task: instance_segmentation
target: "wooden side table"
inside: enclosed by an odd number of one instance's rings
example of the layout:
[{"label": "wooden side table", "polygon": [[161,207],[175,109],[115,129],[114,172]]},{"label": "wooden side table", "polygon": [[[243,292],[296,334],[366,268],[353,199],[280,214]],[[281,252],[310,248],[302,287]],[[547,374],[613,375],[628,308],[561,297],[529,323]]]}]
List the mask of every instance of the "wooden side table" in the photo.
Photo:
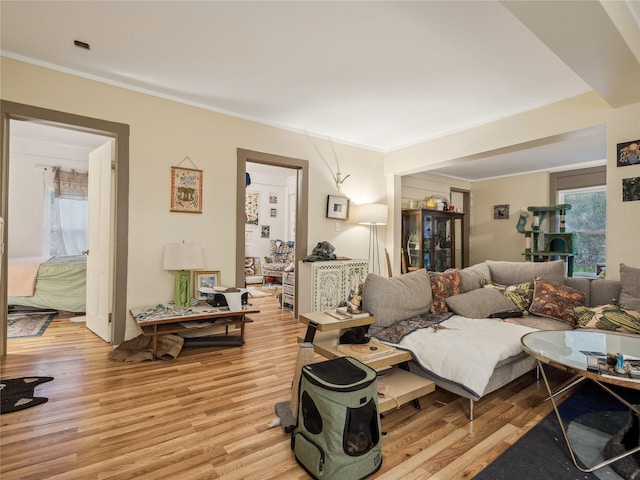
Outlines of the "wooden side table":
[{"label": "wooden side table", "polygon": [[[435,384],[431,381],[408,371],[408,362],[413,359],[411,353],[405,350],[397,349],[394,352],[363,362],[378,372],[379,383],[384,385],[388,388],[384,395],[379,395],[379,413],[384,413],[403,404],[413,401],[415,408],[420,409],[419,398],[430,393],[435,390]],[[337,349],[341,329],[374,324],[375,320],[373,316],[343,320],[339,320],[323,312],[312,312],[299,315],[300,321],[308,326],[304,339],[300,338],[299,340],[312,343],[317,353],[329,359],[340,357],[346,355]]]},{"label": "wooden side table", "polygon": [[[239,311],[230,311],[229,307],[215,307],[200,305],[191,308],[189,313],[184,315],[174,314],[170,312],[162,314],[157,307],[140,308],[130,309],[131,315],[142,330],[143,336],[152,336],[152,351],[155,359],[157,347],[157,337],[161,335],[191,331],[221,326],[225,326],[225,335],[219,335],[207,337],[198,337],[193,344],[211,346],[240,346],[244,344],[244,328],[246,323],[253,322],[245,315],[259,312],[260,310],[250,305],[243,305],[243,309]],[[240,327],[240,335],[229,335],[229,329],[231,325]],[[158,311],[154,314],[147,314],[152,311]]]}]

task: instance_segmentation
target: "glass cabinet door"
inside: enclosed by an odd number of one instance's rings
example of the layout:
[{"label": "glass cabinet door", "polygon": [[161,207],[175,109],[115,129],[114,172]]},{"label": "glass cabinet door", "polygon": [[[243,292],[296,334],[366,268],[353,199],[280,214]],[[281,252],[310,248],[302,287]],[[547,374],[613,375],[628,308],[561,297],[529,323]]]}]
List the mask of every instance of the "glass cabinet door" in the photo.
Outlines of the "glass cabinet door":
[{"label": "glass cabinet door", "polygon": [[406,253],[407,265],[408,270],[411,271],[422,268],[421,247],[421,240],[420,236],[421,228],[421,219],[418,211],[413,212],[407,212],[403,214],[403,242]]},{"label": "glass cabinet door", "polygon": [[434,217],[433,225],[434,261],[434,271],[443,271],[453,267],[452,256],[452,221],[451,217],[438,215]]},{"label": "glass cabinet door", "polygon": [[433,258],[433,236],[434,218],[432,214],[424,212],[422,218],[423,235],[422,248],[422,252],[423,266],[428,270],[433,270],[433,266],[432,262]]},{"label": "glass cabinet door", "polygon": [[402,211],[402,224],[403,272],[413,271],[422,268],[432,271],[441,272],[451,268],[463,268],[465,248],[463,221],[463,214],[454,212],[444,212],[426,209],[407,209]]}]

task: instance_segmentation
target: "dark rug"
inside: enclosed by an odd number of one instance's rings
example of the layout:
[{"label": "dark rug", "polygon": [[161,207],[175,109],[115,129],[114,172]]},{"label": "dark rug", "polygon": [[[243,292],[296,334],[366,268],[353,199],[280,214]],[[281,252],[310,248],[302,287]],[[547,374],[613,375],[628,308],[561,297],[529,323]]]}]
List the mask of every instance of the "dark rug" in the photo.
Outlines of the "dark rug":
[{"label": "dark rug", "polygon": [[[554,412],[551,412],[538,424],[477,475],[473,480],[537,480],[542,479],[565,480],[623,480],[610,465],[589,473],[583,473],[574,466]],[[592,382],[584,383],[558,407],[579,463],[590,467],[604,460],[603,452],[604,446],[614,433],[622,429],[628,419],[628,409]],[[640,391],[614,386],[615,391],[626,400],[634,404],[640,403]]]},{"label": "dark rug", "polygon": [[8,323],[7,338],[20,338],[37,336],[41,336],[49,325],[58,312],[47,312],[45,313],[31,313],[27,314],[23,313],[12,313],[8,314]]},{"label": "dark rug", "polygon": [[53,377],[25,377],[13,379],[0,380],[0,414],[8,413],[25,409],[47,402],[48,398],[35,396],[35,388],[39,385],[53,380]]}]

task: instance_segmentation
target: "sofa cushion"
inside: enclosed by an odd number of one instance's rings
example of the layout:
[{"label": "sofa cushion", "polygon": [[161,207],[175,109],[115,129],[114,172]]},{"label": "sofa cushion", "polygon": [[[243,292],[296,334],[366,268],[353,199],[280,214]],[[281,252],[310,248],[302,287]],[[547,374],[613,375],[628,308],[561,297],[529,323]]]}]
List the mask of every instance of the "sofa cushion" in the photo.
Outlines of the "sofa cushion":
[{"label": "sofa cushion", "polygon": [[534,284],[534,295],[529,311],[532,314],[559,319],[575,327],[575,318],[574,309],[576,305],[584,303],[585,299],[585,294],[570,287],[553,281],[545,280],[539,277],[535,277]]},{"label": "sofa cushion", "polygon": [[488,289],[483,288],[473,290],[456,295],[447,297],[445,301],[451,311],[457,314],[470,318],[485,318],[494,313],[510,310],[514,308],[514,303],[496,289]]},{"label": "sofa cushion", "polygon": [[499,261],[487,260],[486,262],[491,272],[491,281],[497,283],[505,285],[512,285],[532,281],[537,276],[559,283],[564,283],[565,268],[565,264],[563,260],[558,260],[546,262],[521,262]]},{"label": "sofa cushion", "polygon": [[620,280],[621,284],[620,303],[626,307],[635,310],[640,310],[640,268],[636,268],[628,266],[621,262],[620,267]]},{"label": "sofa cushion", "polygon": [[453,295],[457,295],[463,293],[461,282],[461,278],[458,270],[450,270],[445,272],[428,272],[432,295],[431,312],[434,313],[442,313],[450,311],[446,302],[446,298]]},{"label": "sofa cushion", "polygon": [[386,327],[397,321],[413,317],[428,312],[431,305],[431,291],[426,269],[420,269],[413,272],[390,278],[371,273],[366,277],[363,287],[363,309],[375,317],[377,326]]},{"label": "sofa cushion", "polygon": [[459,274],[461,279],[463,292],[468,292],[482,287],[481,282],[481,278],[491,279],[491,273],[487,264],[485,263],[481,263],[459,270]]},{"label": "sofa cushion", "polygon": [[590,281],[590,287],[588,301],[588,306],[595,306],[608,304],[616,302],[619,302],[621,290],[621,282],[618,280],[613,280],[595,279]]},{"label": "sofa cushion", "polygon": [[528,310],[533,297],[533,282],[529,282],[513,285],[503,285],[491,282],[488,280],[483,278],[481,282],[482,286],[486,289],[495,289],[512,302],[516,308],[523,311]]},{"label": "sofa cushion", "polygon": [[627,332],[640,333],[640,312],[628,309],[619,304],[608,304],[590,308],[583,306],[576,306],[575,313],[577,325],[584,328],[592,328]]}]

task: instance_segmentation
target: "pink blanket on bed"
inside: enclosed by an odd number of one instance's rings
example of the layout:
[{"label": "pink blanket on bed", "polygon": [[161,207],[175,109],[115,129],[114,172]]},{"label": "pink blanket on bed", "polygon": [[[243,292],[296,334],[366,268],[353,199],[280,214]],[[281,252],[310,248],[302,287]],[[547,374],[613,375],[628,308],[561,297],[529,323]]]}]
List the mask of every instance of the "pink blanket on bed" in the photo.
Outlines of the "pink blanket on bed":
[{"label": "pink blanket on bed", "polygon": [[35,288],[37,274],[40,265],[52,257],[10,257],[8,260],[8,280],[7,284],[8,290],[8,296],[33,296]]}]

